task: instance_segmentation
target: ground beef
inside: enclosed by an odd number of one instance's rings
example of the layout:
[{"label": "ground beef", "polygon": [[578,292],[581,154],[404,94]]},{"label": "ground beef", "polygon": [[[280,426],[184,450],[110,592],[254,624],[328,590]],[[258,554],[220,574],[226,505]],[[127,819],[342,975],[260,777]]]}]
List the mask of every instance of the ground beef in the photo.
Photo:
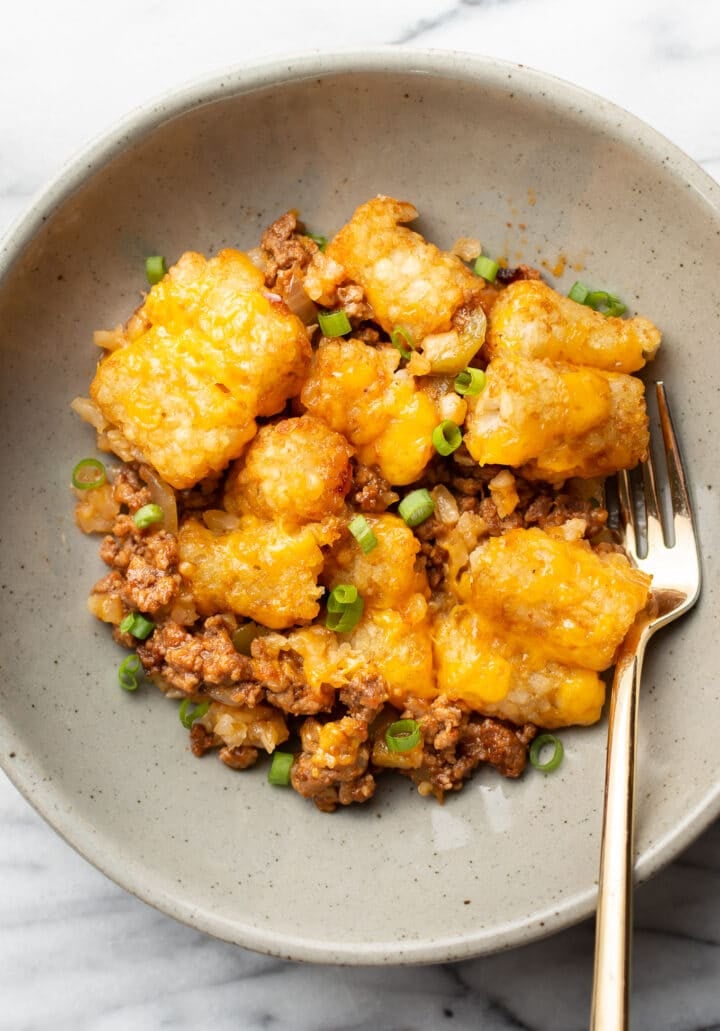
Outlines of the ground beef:
[{"label": "ground beef", "polygon": [[184,512],[217,508],[222,508],[223,488],[223,478],[221,474],[215,474],[204,479],[192,488],[176,492],[179,518]]},{"label": "ground beef", "polygon": [[[178,593],[181,583],[181,577],[177,571],[178,553],[176,537],[163,529],[155,528],[140,531],[130,515],[122,514],[116,519],[112,534],[105,537],[100,548],[101,559],[121,575],[122,585],[115,577],[114,581],[126,611],[137,611],[154,615],[169,607]],[[107,590],[107,581],[102,581],[93,589],[93,593],[101,593]]]},{"label": "ground beef", "polygon": [[298,653],[290,649],[271,656],[266,653],[261,638],[253,646],[253,674],[261,682],[267,693],[267,702],[284,711],[296,715],[309,715],[324,711],[330,711],[335,701],[335,689],[326,684],[317,689],[310,688],[305,677],[303,659]]},{"label": "ground beef", "polygon": [[142,507],[152,501],[152,494],[141,478],[137,466],[133,464],[125,464],[116,474],[113,481],[113,496],[118,503],[127,507],[132,514]]},{"label": "ground beef", "polygon": [[329,753],[320,750],[321,723],[311,717],[304,721],[301,731],[302,752],[294,760],[291,772],[291,784],[300,795],[313,800],[318,809],[324,812],[333,812],[337,806],[367,801],[375,793],[375,779],[367,770],[370,752],[367,742],[368,730],[366,721],[347,717],[338,722],[342,725],[342,731],[338,733],[336,749]]},{"label": "ground beef", "polygon": [[484,763],[494,766],[502,776],[518,778],[526,766],[528,745],[535,735],[537,729],[529,724],[518,728],[497,719],[484,717],[472,712],[464,702],[449,700],[442,695],[423,710],[423,703],[410,706],[403,715],[419,719],[424,741],[422,763],[419,768],[407,771],[423,793],[435,793],[441,800],[445,792],[458,790],[477,766]]},{"label": "ground beef", "polygon": [[246,746],[238,746],[234,747],[222,747],[219,753],[219,759],[232,769],[241,770],[251,767],[257,762],[259,755],[259,750],[255,748]]},{"label": "ground beef", "polygon": [[522,264],[516,267],[499,268],[496,275],[496,281],[501,285],[506,286],[514,282],[522,280],[538,280],[542,279],[541,273],[536,269],[526,265]]},{"label": "ground beef", "polygon": [[[219,755],[220,760],[233,769],[240,770],[248,768],[257,762],[259,755],[259,750],[253,747],[245,746],[237,746],[233,747],[225,746],[220,748]],[[222,740],[208,730],[199,722],[195,722],[192,726],[190,732],[191,751],[197,757],[201,757],[207,752],[222,745]]]},{"label": "ground beef", "polygon": [[399,496],[382,476],[376,466],[366,466],[358,463],[353,460],[352,465],[353,476],[351,489],[347,498],[348,503],[356,507],[363,512],[376,513],[382,513],[391,505],[399,500]]},{"label": "ground beef", "polygon": [[368,673],[354,677],[347,686],[341,689],[339,693],[339,700],[347,708],[349,715],[362,719],[369,723],[380,710],[388,698],[387,684],[384,678],[377,674]]},{"label": "ground beef", "polygon": [[197,757],[202,757],[206,752],[211,750],[219,744],[219,740],[200,723],[196,721],[192,725],[190,732],[190,744],[192,753]]},{"label": "ground beef", "polygon": [[147,640],[137,648],[137,652],[148,675],[159,678],[166,685],[187,694],[196,693],[202,686],[233,687],[236,699],[234,704],[257,705],[264,699],[264,691],[253,675],[252,660],[238,653],[233,646],[224,616],[214,616],[205,620],[203,628],[191,634],[177,623],[169,622],[157,628]]},{"label": "ground beef", "polygon": [[365,298],[364,291],[360,285],[351,283],[337,288],[338,305],[343,309],[353,325],[366,320],[374,319],[374,313],[372,308]]},{"label": "ground beef", "polygon": [[606,527],[609,514],[604,507],[592,501],[570,494],[555,495],[540,493],[528,504],[524,512],[524,522],[526,526],[536,525],[543,529],[561,525],[573,518],[580,518],[586,521],[587,525],[585,536],[590,539]]},{"label": "ground beef", "polygon": [[261,238],[261,245],[266,257],[265,282],[269,289],[273,290],[278,287],[278,276],[281,271],[291,273],[282,279],[286,286],[292,274],[304,270],[318,249],[317,243],[301,233],[296,215],[293,211],[289,211],[279,218],[266,229]]}]

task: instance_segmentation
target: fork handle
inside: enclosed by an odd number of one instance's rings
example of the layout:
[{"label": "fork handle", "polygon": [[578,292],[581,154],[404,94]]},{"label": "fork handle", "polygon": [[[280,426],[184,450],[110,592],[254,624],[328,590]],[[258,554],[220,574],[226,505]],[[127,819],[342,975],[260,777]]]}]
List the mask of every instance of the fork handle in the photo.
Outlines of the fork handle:
[{"label": "fork handle", "polygon": [[610,700],[603,823],[596,923],[594,978],[590,1031],[624,1031],[628,1026],[632,921],[632,890],[634,859],[634,791],[636,756],[638,700],[642,663],[648,636],[646,623],[640,622],[632,628],[622,647],[616,666]]}]

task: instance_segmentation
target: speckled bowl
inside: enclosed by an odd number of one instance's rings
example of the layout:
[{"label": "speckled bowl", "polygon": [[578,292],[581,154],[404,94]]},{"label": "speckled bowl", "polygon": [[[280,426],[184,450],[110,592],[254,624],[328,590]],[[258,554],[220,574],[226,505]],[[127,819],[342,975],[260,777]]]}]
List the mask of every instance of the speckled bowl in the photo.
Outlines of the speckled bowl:
[{"label": "speckled bowl", "polygon": [[180,920],[253,949],[298,959],[363,963],[442,961],[497,950],[547,934],[592,912],[595,899],[604,758],[604,726],[564,733],[567,761],[552,777],[531,772],[516,784],[485,770],[443,806],[421,798],[407,781],[384,778],[372,803],[326,816],[293,793],[268,786],[264,768],[238,775],[213,759],[193,759],[173,705],[151,688],[129,696],[116,685],[120,651],[85,608],[87,590],[102,571],[96,544],[75,530],[68,484],[72,464],[92,449],[92,432],[69,411],[70,399],[86,390],[96,359],[91,330],[124,321],[144,289],[143,256],[253,245],[266,223],[294,206],[314,229],[330,234],[363,199],[380,192],[411,199],[421,211],[423,231],[443,246],[461,235],[479,235],[489,253],[546,265],[566,290],[582,265],[587,281],[613,289],[664,328],[663,354],[651,372],[666,379],[693,479],[705,559],[706,593],[694,612],[654,641],[643,681],[638,799],[638,873],[645,879],[686,845],[720,810],[716,722],[720,657],[713,613],[718,587],[717,441],[719,392],[717,291],[711,289],[720,261],[718,189],[694,164],[655,132],[613,105],[527,68],[455,54],[390,51],[311,57],[229,72],[146,107],[78,158],[45,193],[5,241],[1,256],[0,331],[2,338],[2,592],[3,674],[0,678],[0,760],[14,782],[58,832],[120,885]]}]

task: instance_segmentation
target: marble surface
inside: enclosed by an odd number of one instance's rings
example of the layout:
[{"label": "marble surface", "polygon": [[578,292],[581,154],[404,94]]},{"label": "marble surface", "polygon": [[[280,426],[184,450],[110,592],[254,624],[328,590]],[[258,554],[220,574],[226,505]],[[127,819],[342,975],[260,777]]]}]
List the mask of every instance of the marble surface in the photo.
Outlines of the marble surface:
[{"label": "marble surface", "polygon": [[[220,0],[127,0],[121,5],[91,5],[80,0],[26,0],[5,10],[0,45],[0,231],[4,230],[37,191],[77,149],[133,107],[164,90],[227,65],[299,50],[387,44],[471,50],[535,66],[609,97],[656,126],[720,180],[720,123],[716,111],[720,80],[720,6],[712,0],[607,0],[600,7],[562,0],[369,0],[358,3],[276,0],[229,4]],[[594,928],[589,921],[542,942],[492,957],[431,968],[340,969],[298,965],[261,956],[215,941],[150,909],[109,882],[49,829],[4,777],[0,780],[0,1029],[46,1028],[115,1031],[163,1028],[322,1029],[538,1029],[576,1031],[588,1026]],[[636,894],[633,1027],[655,1031],[720,1030],[720,824],[714,825],[675,862]]]}]

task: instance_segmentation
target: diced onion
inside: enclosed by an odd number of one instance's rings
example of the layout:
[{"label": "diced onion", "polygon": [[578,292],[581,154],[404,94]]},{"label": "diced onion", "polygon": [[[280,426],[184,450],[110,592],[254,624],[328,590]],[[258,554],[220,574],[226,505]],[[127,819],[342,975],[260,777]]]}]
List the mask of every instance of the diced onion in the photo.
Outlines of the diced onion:
[{"label": "diced onion", "polygon": [[285,302],[289,310],[294,314],[307,326],[317,323],[318,319],[318,311],[317,307],[304,290],[302,278],[294,275],[291,279],[285,295]]},{"label": "diced onion", "polygon": [[441,523],[452,526],[456,525],[459,519],[460,515],[457,503],[451,492],[443,485],[441,484],[434,487],[431,493],[434,502],[436,515]]},{"label": "diced onion", "polygon": [[140,469],[140,474],[151,493],[152,501],[162,509],[163,515],[163,526],[169,533],[176,534],[178,529],[178,523],[177,504],[174,490],[149,466],[143,465]]},{"label": "diced onion", "polygon": [[208,529],[215,533],[223,533],[231,531],[237,528],[240,522],[239,518],[235,515],[219,509],[209,509],[203,512],[202,517],[203,521]]}]

